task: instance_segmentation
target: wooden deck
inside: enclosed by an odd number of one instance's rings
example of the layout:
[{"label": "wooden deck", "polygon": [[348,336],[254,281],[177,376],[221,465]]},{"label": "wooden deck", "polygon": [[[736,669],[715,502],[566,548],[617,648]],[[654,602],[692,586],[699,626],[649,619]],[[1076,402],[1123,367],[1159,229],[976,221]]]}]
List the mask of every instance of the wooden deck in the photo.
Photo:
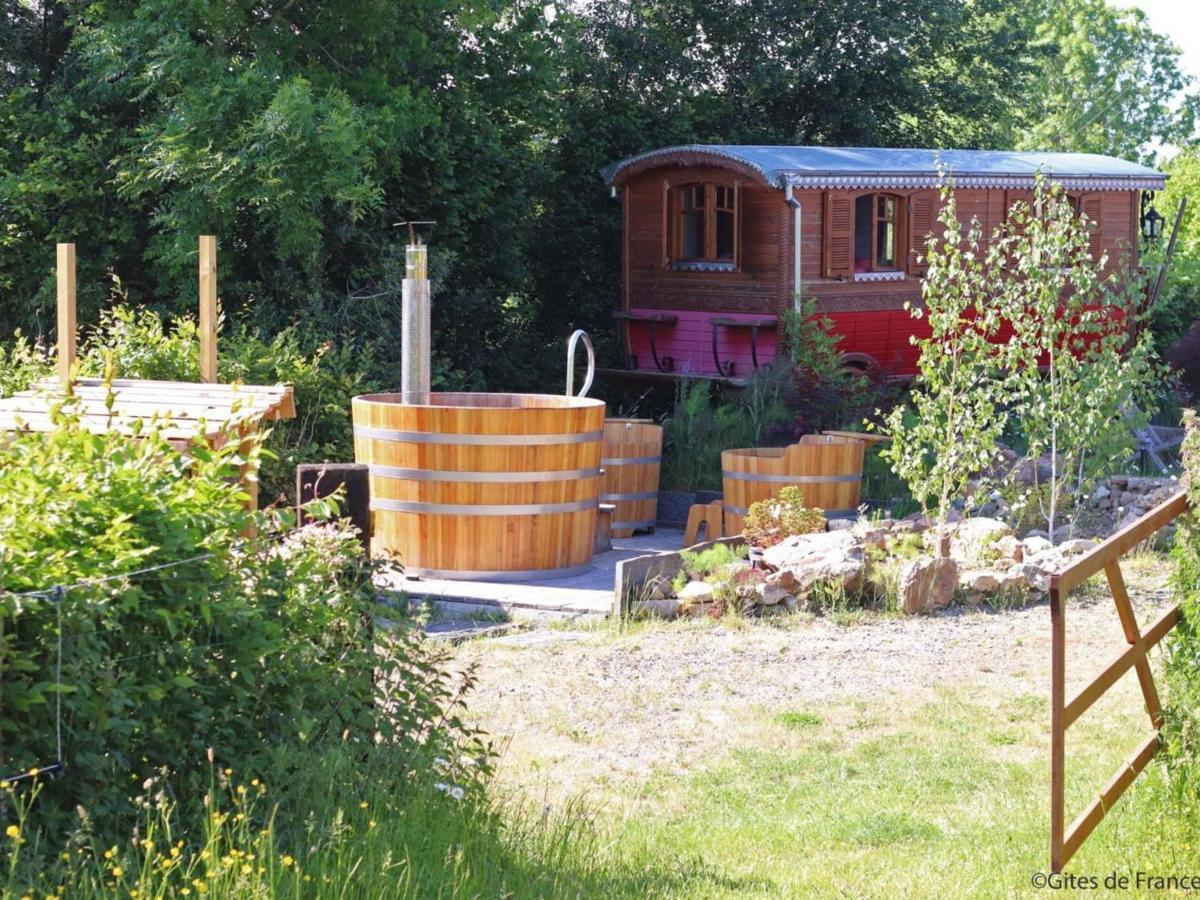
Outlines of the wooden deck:
[{"label": "wooden deck", "polygon": [[82,425],[94,433],[115,432],[134,435],[155,423],[172,443],[201,440],[218,441],[230,423],[252,427],[261,421],[293,418],[296,413],[291,385],[260,386],[144,380],[116,379],[111,383],[112,407],[108,406],[109,388],[102,379],[89,378],[73,381],[70,395],[64,394],[56,379],[45,380],[36,387],[0,400],[0,431],[47,431],[53,428],[51,407],[69,401],[80,414]]},{"label": "wooden deck", "polygon": [[[76,293],[75,248],[73,244],[57,245],[57,271],[58,375],[0,401],[0,436],[16,431],[48,432],[57,427],[56,408],[65,408],[80,418],[80,423],[92,433],[140,434],[153,425],[173,446],[182,449],[198,441],[218,446],[233,437],[243,442],[253,438],[262,422],[296,417],[292,385],[282,384],[267,386],[217,383],[216,323],[218,319],[215,236],[201,236],[199,243],[199,314],[201,383],[156,380],[76,378]],[[257,500],[255,473],[247,466],[243,478],[253,503]]]}]

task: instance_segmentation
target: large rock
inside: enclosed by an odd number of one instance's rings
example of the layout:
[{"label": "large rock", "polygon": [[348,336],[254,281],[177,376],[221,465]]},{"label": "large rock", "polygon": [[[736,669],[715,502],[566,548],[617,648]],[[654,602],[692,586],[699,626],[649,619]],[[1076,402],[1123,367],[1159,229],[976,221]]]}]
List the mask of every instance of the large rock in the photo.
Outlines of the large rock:
[{"label": "large rock", "polygon": [[1048,593],[1051,570],[1044,569],[1036,563],[1027,563],[1022,566],[1020,571],[1024,576],[1028,589],[1040,594]]},{"label": "large rock", "polygon": [[1022,546],[1023,558],[1028,559],[1035,557],[1044,552],[1051,550],[1053,546],[1050,541],[1045,535],[1045,532],[1037,534],[1031,532],[1022,542]]},{"label": "large rock", "polygon": [[920,512],[916,512],[907,516],[895,523],[892,530],[899,533],[920,533],[928,530],[933,524],[932,520],[927,516]]},{"label": "large rock", "polygon": [[767,583],[779,586],[787,593],[799,597],[807,596],[815,584],[824,583],[850,590],[856,587],[864,574],[865,564],[862,548],[850,530],[791,536],[763,552],[763,563],[773,571],[767,578]]},{"label": "large rock", "polygon": [[1014,560],[1020,562],[1023,558],[1023,547],[1021,542],[1014,535],[1010,534],[996,540],[993,544],[993,549],[1003,558]]},{"label": "large rock", "polygon": [[952,558],[936,557],[930,558],[926,557],[914,560],[905,566],[901,573],[899,587],[901,607],[905,613],[912,614],[924,611],[942,609],[949,605],[954,595],[958,580],[958,566]]}]

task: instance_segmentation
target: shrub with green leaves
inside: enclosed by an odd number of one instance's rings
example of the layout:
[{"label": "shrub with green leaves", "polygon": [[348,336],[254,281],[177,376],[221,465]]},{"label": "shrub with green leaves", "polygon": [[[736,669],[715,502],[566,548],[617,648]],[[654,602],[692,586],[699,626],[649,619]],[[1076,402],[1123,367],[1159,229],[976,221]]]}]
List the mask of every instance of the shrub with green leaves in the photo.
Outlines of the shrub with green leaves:
[{"label": "shrub with green leaves", "polygon": [[6,347],[0,343],[0,398],[7,397],[15,393],[31,388],[37,381],[50,375],[53,370],[52,361],[48,352],[42,345],[30,341],[18,331],[10,344]]},{"label": "shrub with green leaves", "polygon": [[[1200,529],[1195,512],[1189,512],[1180,522],[1172,552],[1172,587],[1179,599],[1182,615],[1168,642],[1166,673],[1169,688],[1165,730],[1167,754],[1176,789],[1190,805],[1200,799]],[[1188,412],[1185,419],[1188,431],[1184,446],[1185,484],[1192,511],[1200,508],[1200,420],[1194,412]]]},{"label": "shrub with green leaves", "polygon": [[[105,828],[126,812],[130,787],[168,767],[171,791],[190,786],[210,747],[220,764],[281,779],[293,751],[328,742],[394,740],[458,758],[456,721],[444,702],[451,692],[439,667],[406,633],[373,634],[374,597],[357,538],[348,528],[315,525],[278,537],[288,518],[249,513],[236,477],[243,462],[238,441],[179,454],[154,430],[135,438],[87,432],[66,407],[54,433],[19,433],[0,449],[0,734],[3,740],[3,776],[55,762],[56,705],[60,700],[65,777],[49,784],[40,809],[50,830],[72,825],[77,806],[86,811],[88,827]],[[56,675],[60,620],[62,641],[60,689]],[[51,590],[66,584],[61,600]]]},{"label": "shrub with green leaves", "polygon": [[789,486],[782,489],[777,498],[769,498],[752,503],[745,518],[743,532],[751,545],[760,548],[770,547],[791,536],[824,531],[827,523],[822,509],[805,507],[802,489],[796,486]]}]

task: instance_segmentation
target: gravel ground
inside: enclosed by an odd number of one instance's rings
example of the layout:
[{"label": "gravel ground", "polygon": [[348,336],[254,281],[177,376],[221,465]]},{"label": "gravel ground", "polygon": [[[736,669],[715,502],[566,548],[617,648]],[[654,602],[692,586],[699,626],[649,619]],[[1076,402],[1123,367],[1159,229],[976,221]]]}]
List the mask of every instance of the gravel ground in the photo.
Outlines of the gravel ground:
[{"label": "gravel ground", "polygon": [[[542,782],[549,792],[628,790],[665,765],[683,771],[733,747],[762,744],[764,714],[803,710],[815,712],[825,721],[851,726],[866,716],[876,727],[887,727],[893,711],[918,708],[948,686],[989,703],[1024,695],[1049,699],[1050,613],[1045,602],[1025,608],[1002,611],[954,609],[938,615],[909,618],[873,618],[842,625],[827,617],[777,624],[674,623],[637,627],[623,634],[605,630],[556,639],[554,630],[465,643],[455,651],[460,664],[475,664],[478,683],[468,704],[479,724],[505,745],[500,771],[503,781]],[[1068,695],[1126,645],[1110,598],[1072,600],[1068,615]],[[1149,565],[1142,579],[1127,571],[1140,624],[1146,628],[1171,600],[1159,584],[1162,566]]]}]

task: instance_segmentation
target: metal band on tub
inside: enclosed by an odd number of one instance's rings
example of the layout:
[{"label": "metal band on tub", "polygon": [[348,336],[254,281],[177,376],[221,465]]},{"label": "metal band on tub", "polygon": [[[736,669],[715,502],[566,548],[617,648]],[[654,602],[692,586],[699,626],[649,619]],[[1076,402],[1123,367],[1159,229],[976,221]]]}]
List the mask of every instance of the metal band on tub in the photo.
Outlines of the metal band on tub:
[{"label": "metal band on tub", "polygon": [[601,440],[603,431],[579,432],[560,434],[465,434],[413,431],[404,431],[356,425],[353,430],[355,435],[380,440],[405,443],[488,446],[530,446],[587,443]]},{"label": "metal band on tub", "polygon": [[820,484],[857,482],[862,480],[862,475],[777,475],[727,471],[722,471],[723,478],[744,481],[795,484]]},{"label": "metal band on tub", "polygon": [[371,475],[382,478],[419,481],[436,481],[470,483],[527,483],[548,481],[574,480],[600,476],[600,467],[582,468],[578,469],[523,472],[507,472],[422,469],[370,464],[369,471]]},{"label": "metal band on tub", "polygon": [[625,465],[657,464],[661,463],[661,456],[646,456],[644,457],[614,457],[601,459],[601,465],[610,466]]},{"label": "metal band on tub", "polygon": [[624,493],[602,493],[599,499],[604,502],[640,501],[644,500],[657,499],[658,491],[651,491]]},{"label": "metal band on tub", "polygon": [[371,498],[370,509],[378,511],[393,511],[405,513],[440,515],[483,516],[534,515],[570,513],[597,509],[597,502],[595,498],[559,503],[529,504],[456,504],[393,500],[384,498]]}]

